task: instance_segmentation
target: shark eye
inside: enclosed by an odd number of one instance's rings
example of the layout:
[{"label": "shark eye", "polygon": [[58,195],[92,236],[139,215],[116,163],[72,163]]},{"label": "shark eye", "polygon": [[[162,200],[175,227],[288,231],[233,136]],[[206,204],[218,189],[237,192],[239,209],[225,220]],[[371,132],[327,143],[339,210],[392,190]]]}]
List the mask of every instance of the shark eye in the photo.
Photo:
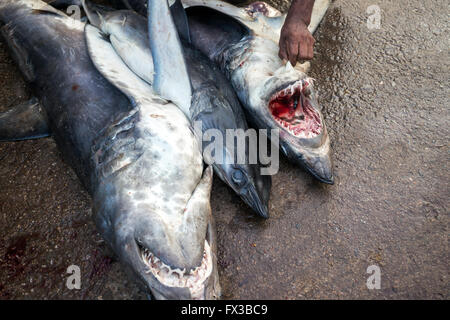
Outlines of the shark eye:
[{"label": "shark eye", "polygon": [[244,181],[244,175],[241,170],[235,170],[232,174],[232,178],[235,183],[239,185]]}]

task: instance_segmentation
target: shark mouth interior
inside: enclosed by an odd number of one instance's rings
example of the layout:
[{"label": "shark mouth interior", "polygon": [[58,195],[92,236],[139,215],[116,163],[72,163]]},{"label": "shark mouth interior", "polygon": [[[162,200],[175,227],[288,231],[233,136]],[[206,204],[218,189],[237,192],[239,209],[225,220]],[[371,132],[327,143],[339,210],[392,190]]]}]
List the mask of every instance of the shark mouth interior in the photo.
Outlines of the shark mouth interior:
[{"label": "shark mouth interior", "polygon": [[188,288],[191,294],[191,298],[198,300],[204,299],[205,295],[205,284],[212,272],[213,266],[211,251],[208,241],[205,240],[203,258],[199,267],[189,270],[171,267],[163,262],[146,248],[142,248],[141,253],[143,261],[150,269],[146,272],[152,274],[160,283],[168,287],[181,287]]},{"label": "shark mouth interior", "polygon": [[312,138],[320,134],[322,130],[322,124],[320,116],[317,110],[314,109],[310,102],[311,91],[312,87],[312,79],[304,79],[296,82],[286,88],[276,92],[271,98],[269,104],[269,109],[271,114],[277,123],[286,131],[295,137],[304,138]]}]

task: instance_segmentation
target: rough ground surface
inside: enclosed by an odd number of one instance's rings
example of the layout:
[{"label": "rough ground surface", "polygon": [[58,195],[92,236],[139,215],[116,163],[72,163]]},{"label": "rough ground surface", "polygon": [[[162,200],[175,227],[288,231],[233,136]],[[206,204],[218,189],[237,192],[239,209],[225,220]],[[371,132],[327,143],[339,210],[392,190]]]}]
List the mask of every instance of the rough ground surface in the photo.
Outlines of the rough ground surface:
[{"label": "rough ground surface", "polygon": [[[217,178],[214,183],[212,205],[218,228],[220,276],[225,299],[380,298],[432,298],[449,299],[448,267],[449,149],[449,51],[448,2],[427,0],[392,1],[384,0],[336,0],[316,34],[317,44],[311,74],[317,81],[324,113],[332,141],[334,165],[337,177],[335,186],[323,186],[301,170],[282,159],[280,173],[273,178],[271,218],[262,222]],[[91,201],[72,170],[62,161],[53,139],[0,144],[0,234],[0,297],[4,299],[42,298],[49,299],[138,299],[146,297],[125,275],[96,231],[90,217]],[[20,75],[0,42],[0,106],[2,110],[26,98],[29,94]],[[82,274],[82,290],[68,290],[65,285],[66,269],[71,264],[80,265]],[[382,11],[381,30],[368,30],[366,7],[377,3]],[[366,268],[374,264],[381,268],[381,290],[368,290]],[[272,2],[286,7],[286,0],[277,0]]]}]

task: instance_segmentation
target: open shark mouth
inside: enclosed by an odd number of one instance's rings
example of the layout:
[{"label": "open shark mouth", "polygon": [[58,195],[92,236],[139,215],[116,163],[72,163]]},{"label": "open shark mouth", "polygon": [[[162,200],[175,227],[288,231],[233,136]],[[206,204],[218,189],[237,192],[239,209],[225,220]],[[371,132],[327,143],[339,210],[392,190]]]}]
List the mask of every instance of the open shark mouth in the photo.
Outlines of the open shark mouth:
[{"label": "open shark mouth", "polygon": [[142,258],[144,262],[150,269],[146,272],[152,274],[160,283],[168,287],[181,287],[188,288],[191,294],[191,298],[195,300],[202,300],[205,296],[205,284],[212,272],[213,267],[211,249],[207,241],[205,239],[203,258],[199,267],[189,270],[171,267],[163,262],[147,249],[143,248],[141,251]]},{"label": "open shark mouth", "polygon": [[310,102],[310,98],[312,85],[312,79],[304,79],[296,82],[286,88],[276,92],[271,98],[269,104],[269,109],[271,114],[275,120],[284,130],[289,132],[293,136],[301,138],[312,138],[318,135],[322,132],[322,124],[320,115],[313,107]]}]

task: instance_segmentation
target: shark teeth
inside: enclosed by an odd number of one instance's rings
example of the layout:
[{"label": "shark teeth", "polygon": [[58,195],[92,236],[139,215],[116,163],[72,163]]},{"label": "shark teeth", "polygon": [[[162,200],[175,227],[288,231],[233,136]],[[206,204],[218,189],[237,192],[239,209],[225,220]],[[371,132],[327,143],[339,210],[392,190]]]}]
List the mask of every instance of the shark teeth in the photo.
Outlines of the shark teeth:
[{"label": "shark teeth", "polygon": [[212,272],[212,259],[210,246],[207,241],[205,241],[203,257],[200,266],[189,270],[178,268],[173,268],[163,262],[145,247],[141,252],[144,263],[150,268],[145,272],[151,274],[160,282],[164,285],[170,287],[186,287],[190,290],[192,299],[204,299],[204,291],[205,287],[204,282],[208,279]]},{"label": "shark teeth", "polygon": [[320,115],[307,101],[312,91],[313,78],[307,78],[295,82],[284,89],[277,92],[270,99],[269,108],[274,119],[280,127],[292,135],[299,138],[311,138],[317,136],[322,130],[322,125]]}]

